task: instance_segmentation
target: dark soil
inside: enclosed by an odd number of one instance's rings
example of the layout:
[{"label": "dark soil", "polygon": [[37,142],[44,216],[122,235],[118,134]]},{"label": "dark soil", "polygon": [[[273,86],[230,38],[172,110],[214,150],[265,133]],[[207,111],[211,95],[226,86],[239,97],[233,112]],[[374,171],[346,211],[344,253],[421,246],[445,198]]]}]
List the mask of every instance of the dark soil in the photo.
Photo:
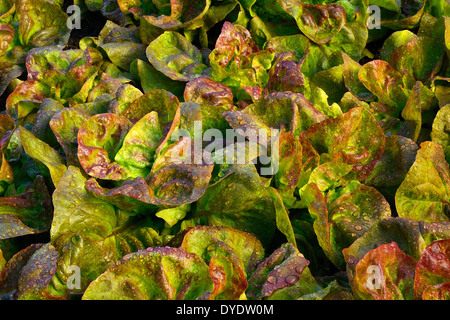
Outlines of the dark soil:
[{"label": "dark soil", "polygon": [[[88,36],[97,37],[107,20],[101,13],[100,11],[92,12],[87,10],[81,14],[81,28],[72,30],[67,46],[68,49],[74,49],[79,48],[79,41],[84,37]],[[73,1],[65,0],[62,9],[67,13],[67,7],[73,4]]]}]

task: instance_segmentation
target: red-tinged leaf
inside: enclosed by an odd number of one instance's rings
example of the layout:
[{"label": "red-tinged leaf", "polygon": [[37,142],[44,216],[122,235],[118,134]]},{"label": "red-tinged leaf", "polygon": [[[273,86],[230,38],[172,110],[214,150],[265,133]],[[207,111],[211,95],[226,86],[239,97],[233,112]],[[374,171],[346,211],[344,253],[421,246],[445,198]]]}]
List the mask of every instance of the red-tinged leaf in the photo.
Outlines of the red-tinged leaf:
[{"label": "red-tinged leaf", "polygon": [[358,74],[358,78],[367,89],[378,98],[378,101],[391,107],[395,107],[399,112],[403,108],[406,102],[407,98],[402,90],[402,74],[391,66],[388,62],[381,60],[374,60],[363,65],[360,69]]},{"label": "red-tinged leaf", "polygon": [[450,239],[444,239],[435,241],[428,245],[423,252],[417,264],[415,274],[414,295],[415,299],[441,299],[448,300],[450,297]]},{"label": "red-tinged leaf", "polygon": [[51,198],[48,191],[42,176],[38,176],[34,182],[26,188],[24,192],[18,195],[0,198],[0,217],[2,221],[0,224],[0,239],[5,239],[23,235],[48,231],[50,227],[52,216],[52,209]]},{"label": "red-tinged leaf", "polygon": [[363,180],[368,177],[377,162],[383,153],[385,144],[385,137],[382,130],[371,113],[364,108],[360,107],[351,109],[344,114],[336,118],[328,119],[312,125],[309,129],[302,132],[300,136],[300,140],[305,140],[322,158],[340,157],[344,163],[355,165],[352,172],[352,178],[356,180]]}]

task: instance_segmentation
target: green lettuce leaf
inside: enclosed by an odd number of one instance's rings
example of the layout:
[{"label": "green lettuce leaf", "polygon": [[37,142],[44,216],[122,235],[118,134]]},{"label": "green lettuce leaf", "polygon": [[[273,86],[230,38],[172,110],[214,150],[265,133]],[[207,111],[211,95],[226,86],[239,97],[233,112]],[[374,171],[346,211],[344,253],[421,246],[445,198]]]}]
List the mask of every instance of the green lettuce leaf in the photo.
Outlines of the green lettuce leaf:
[{"label": "green lettuce leaf", "polygon": [[214,287],[208,299],[223,300],[236,300],[245,295],[245,291],[247,288],[247,280],[245,275],[241,268],[228,257],[219,256],[215,256],[210,260],[209,267],[210,275],[214,283]]},{"label": "green lettuce leaf", "polygon": [[63,46],[67,44],[70,34],[70,30],[67,26],[67,21],[68,17],[59,6],[49,1],[43,0],[31,0],[33,1],[18,0],[16,6],[16,13],[19,24],[18,30],[19,34],[19,38],[22,45],[42,46],[55,45]]},{"label": "green lettuce leaf", "polygon": [[333,158],[338,159],[345,163],[354,165],[351,175],[352,179],[359,180],[364,180],[371,172],[384,151],[385,138],[382,130],[371,113],[364,108],[361,107],[350,110],[344,114],[334,119],[328,119],[312,125],[308,130],[301,132],[300,139],[308,143],[320,156],[322,163]]},{"label": "green lettuce leaf", "polygon": [[78,130],[78,157],[81,165],[87,174],[92,176],[104,179],[115,180],[124,180],[132,175],[124,166],[116,162],[112,161],[121,146],[123,140],[133,125],[127,118],[110,113],[105,113],[93,116],[83,123],[82,127]]},{"label": "green lettuce leaf", "polygon": [[439,71],[444,53],[444,44],[442,40],[423,36],[416,36],[409,42],[398,47],[393,52],[389,60],[389,64],[395,69],[400,72],[406,72],[412,76],[417,80],[425,82],[431,78]]},{"label": "green lettuce leaf", "polygon": [[0,198],[0,239],[6,239],[31,234],[41,233],[49,230],[52,222],[52,218],[53,210],[51,201],[51,197],[42,176],[38,176],[33,183],[25,188],[24,192],[16,195],[6,196]]},{"label": "green lettuce leaf", "polygon": [[98,48],[104,51],[109,60],[116,66],[129,72],[131,63],[136,59],[145,59],[145,54],[146,44],[141,43],[139,29],[135,27],[122,27],[108,19],[107,21],[97,37],[91,38],[87,37],[80,40],[80,48],[87,49],[90,47]]},{"label": "green lettuce leaf", "polygon": [[397,217],[388,217],[374,224],[363,236],[359,238],[349,247],[342,251],[347,262],[347,274],[354,266],[354,262],[361,259],[371,250],[376,248],[380,245],[389,243],[395,241],[401,250],[418,261],[422,253],[426,246],[434,241],[448,238],[450,231],[450,225],[448,222],[434,223],[430,223]]},{"label": "green lettuce leaf", "polygon": [[300,142],[289,132],[284,132],[279,139],[279,157],[278,170],[273,178],[274,184],[284,203],[287,208],[293,206],[296,199],[294,196],[295,189],[299,183],[302,169],[302,148]]},{"label": "green lettuce leaf", "polygon": [[142,88],[144,93],[157,89],[163,89],[171,92],[176,96],[181,98],[184,90],[184,82],[176,81],[171,79],[159,71],[151,64],[143,60],[139,59],[135,59],[130,65],[130,72],[135,80]]},{"label": "green lettuce leaf", "polygon": [[383,219],[391,215],[391,210],[389,205],[382,194],[378,192],[375,188],[363,185],[356,181],[353,181],[346,186],[334,189],[324,195],[315,183],[311,183],[306,186],[303,193],[303,197],[308,206],[309,213],[314,218],[314,230],[320,245],[329,259],[338,267],[342,268],[345,264],[342,250],[352,244],[356,239],[360,237],[378,221]]},{"label": "green lettuce leaf", "polygon": [[202,105],[207,105],[219,107],[220,106],[226,107],[227,109],[233,107],[233,95],[231,89],[221,83],[213,81],[213,80],[207,77],[200,77],[193,80],[189,81],[186,85],[184,92],[184,100],[187,102],[194,102],[198,103]]},{"label": "green lettuce leaf", "polygon": [[67,165],[79,165],[77,156],[78,142],[77,143],[78,132],[82,125],[90,117],[84,112],[74,108],[65,108],[53,116],[50,121],[49,125],[56,138],[63,149],[66,156]]},{"label": "green lettuce leaf", "polygon": [[153,164],[157,147],[159,142],[162,137],[162,130],[157,112],[152,111],[140,119],[130,130],[123,139],[122,146],[116,154],[114,158],[116,162],[123,165],[135,176],[146,176],[150,171],[148,168]]},{"label": "green lettuce leaf", "polygon": [[141,177],[125,180],[121,186],[109,189],[101,187],[95,179],[89,179],[86,183],[86,188],[98,197],[119,207],[125,210],[139,210],[146,207],[151,207],[155,205],[163,205],[176,206],[194,202],[202,197],[208,185],[210,179],[213,166],[205,163],[196,163],[189,157],[191,162],[187,163],[186,152],[194,155],[195,151],[190,152],[190,140],[182,138],[165,149],[156,159],[148,176],[144,179]]},{"label": "green lettuce leaf", "polygon": [[221,20],[236,6],[236,2],[217,3],[213,4],[211,0],[164,1],[160,3],[150,1],[118,0],[120,10],[126,14],[132,14],[135,19],[140,21],[141,29],[141,36],[145,42],[150,42],[165,31],[175,31],[182,32],[187,36],[194,38],[194,33],[200,33],[199,38],[203,43],[207,43],[207,38],[206,31],[213,27],[215,23]]},{"label": "green lettuce leaf", "polygon": [[449,167],[445,159],[443,150],[441,146],[430,141],[421,143],[414,163],[409,170],[404,180],[397,190],[395,196],[396,208],[399,216],[429,222],[449,221],[448,212],[448,208],[449,194],[448,196],[450,174]]},{"label": "green lettuce leaf", "polygon": [[425,6],[426,1],[421,1],[417,2],[411,1],[406,1],[400,4],[396,3],[394,5],[392,1],[374,1],[370,0],[369,4],[379,5],[381,8],[381,20],[380,25],[394,30],[405,29],[411,29],[417,26],[423,14]]},{"label": "green lettuce leaf", "polygon": [[369,177],[365,180],[365,184],[377,187],[392,187],[399,186],[403,181],[410,168],[414,163],[419,146],[415,142],[408,138],[398,135],[393,135],[386,137],[386,142],[383,154],[377,163]]},{"label": "green lettuce leaf", "polygon": [[218,182],[207,188],[203,196],[197,202],[196,212],[191,219],[184,220],[182,226],[186,227],[198,225],[226,226],[236,228],[248,232],[254,233],[263,244],[269,243],[273,236],[275,229],[275,210],[271,199],[267,191],[261,181],[254,165],[252,164],[247,164],[238,167],[231,173]]},{"label": "green lettuce leaf", "polygon": [[97,198],[88,192],[84,186],[86,179],[79,168],[70,165],[53,194],[54,216],[52,221],[51,234],[52,243],[55,243],[59,237],[69,233],[76,233],[81,231],[85,234],[92,234],[105,237],[110,234],[116,225],[117,219],[113,206]]},{"label": "green lettuce leaf", "polygon": [[450,151],[449,144],[450,140],[447,132],[445,128],[450,120],[449,121],[449,117],[450,105],[445,105],[437,112],[432,124],[431,141],[438,144],[442,147],[447,163],[450,159]]},{"label": "green lettuce leaf", "polygon": [[248,95],[243,88],[248,86],[265,88],[269,78],[268,71],[271,67],[274,54],[271,49],[259,50],[252,38],[250,32],[242,26],[238,25],[234,25],[229,22],[225,22],[215,45],[214,50],[210,53],[209,58],[212,70],[212,79],[229,87],[232,91],[235,98],[240,99],[246,99]]},{"label": "green lettuce leaf", "polygon": [[127,106],[122,108],[121,112],[119,114],[129,119],[134,123],[152,111],[156,111],[160,120],[163,124],[173,121],[177,110],[180,104],[178,98],[170,92],[162,89],[155,89],[145,93],[144,95],[140,95]]}]

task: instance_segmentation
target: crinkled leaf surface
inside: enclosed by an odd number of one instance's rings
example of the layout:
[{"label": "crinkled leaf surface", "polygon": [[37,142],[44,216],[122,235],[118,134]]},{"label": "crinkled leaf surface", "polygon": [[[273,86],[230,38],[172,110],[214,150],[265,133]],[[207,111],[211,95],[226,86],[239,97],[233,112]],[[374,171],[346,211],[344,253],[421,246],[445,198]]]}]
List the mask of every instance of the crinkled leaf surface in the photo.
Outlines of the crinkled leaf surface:
[{"label": "crinkled leaf surface", "polygon": [[375,120],[372,114],[363,108],[359,107],[350,110],[344,114],[334,119],[328,119],[312,125],[309,129],[301,133],[301,139],[307,141],[316,151],[322,157],[338,157],[348,164],[353,164],[352,177],[358,180],[363,180],[370,174],[384,150],[385,138],[381,128]]},{"label": "crinkled leaf surface", "polygon": [[248,232],[254,233],[263,244],[269,242],[273,235],[275,230],[275,213],[272,201],[260,179],[253,164],[249,164],[240,166],[230,174],[225,177],[217,183],[209,187],[201,198],[197,202],[197,207],[196,214],[190,219],[183,222],[186,226],[194,226],[199,224],[217,226],[226,226],[233,227]]},{"label": "crinkled leaf surface", "polygon": [[402,74],[391,66],[388,62],[381,60],[374,60],[367,63],[362,66],[358,73],[358,78],[369,91],[377,97],[380,102],[387,105],[401,110],[407,99],[402,89],[403,85]]},{"label": "crinkled leaf surface", "polygon": [[239,98],[248,96],[244,88],[247,86],[254,87],[256,86],[265,88],[269,78],[268,71],[270,69],[274,54],[271,49],[263,50],[259,50],[252,38],[250,32],[241,25],[234,25],[229,22],[225,22],[222,28],[221,33],[217,39],[214,49],[210,54],[209,58],[212,70],[212,79],[225,85],[230,87],[235,97]]},{"label": "crinkled leaf surface", "polygon": [[414,280],[415,262],[413,258],[401,251],[395,242],[384,244],[370,251],[360,260],[356,266],[356,273],[353,282],[353,290],[361,299],[392,300],[403,300],[412,299],[414,288]]},{"label": "crinkled leaf surface", "polygon": [[365,181],[366,184],[378,187],[388,187],[397,186],[401,184],[410,168],[414,162],[416,157],[417,151],[419,147],[415,142],[408,138],[398,135],[393,135],[386,137],[386,142],[383,154],[375,166],[370,176]]},{"label": "crinkled leaf surface", "polygon": [[134,123],[150,112],[156,111],[162,124],[172,121],[179,106],[179,101],[177,97],[167,90],[159,89],[154,89],[136,98],[126,107],[119,114],[129,119]]},{"label": "crinkled leaf surface", "polygon": [[85,185],[86,180],[79,168],[70,165],[53,194],[54,214],[51,230],[51,238],[53,243],[60,237],[68,233],[75,233],[82,231],[85,233],[92,233],[101,236],[106,236],[110,234],[115,227],[117,222],[115,211],[113,206],[97,198],[86,190]]},{"label": "crinkled leaf surface", "polygon": [[128,170],[113,160],[121,145],[121,143],[133,125],[127,118],[110,113],[105,113],[93,116],[84,122],[78,133],[78,157],[81,165],[85,171],[90,175],[98,178],[114,180],[121,180],[125,179],[131,175]]},{"label": "crinkled leaf surface", "polygon": [[38,176],[34,182],[26,188],[23,193],[12,196],[0,198],[0,239],[4,239],[42,232],[49,230],[52,218],[52,210],[51,197],[42,176]]},{"label": "crinkled leaf surface", "polygon": [[361,259],[371,250],[376,248],[380,245],[395,241],[401,250],[418,261],[423,251],[427,245],[436,240],[444,239],[448,238],[450,231],[450,225],[448,222],[434,223],[430,223],[403,218],[395,217],[388,217],[374,224],[364,235],[359,238],[349,247],[343,250],[344,257],[348,263],[347,268],[351,265],[350,260],[357,261]]},{"label": "crinkled leaf surface", "polygon": [[229,227],[198,226],[188,230],[184,237],[180,248],[188,252],[196,254],[209,264],[211,259],[217,256],[222,256],[233,260],[247,273],[252,271],[256,263],[264,257],[264,249],[260,241],[253,234]]},{"label": "crinkled leaf surface", "polygon": [[448,212],[448,206],[449,196],[448,192],[449,186],[450,173],[448,164],[445,159],[443,150],[441,146],[431,141],[421,143],[414,163],[409,170],[404,180],[398,189],[395,196],[396,208],[399,216],[429,222],[434,222],[449,221]]},{"label": "crinkled leaf surface", "polygon": [[299,251],[291,244],[287,243],[278,248],[269,256],[258,264],[257,268],[248,281],[249,285],[247,292],[248,297],[254,299],[294,299],[299,298],[303,295],[311,293],[315,291],[317,284],[308,267],[309,263]]},{"label": "crinkled leaf surface", "polygon": [[230,89],[226,86],[207,77],[199,77],[187,83],[185,88],[184,95],[184,100],[191,102],[196,102],[203,105],[204,104],[214,106],[229,106],[233,105],[233,95]]},{"label": "crinkled leaf surface", "polygon": [[46,299],[45,292],[44,290],[53,277],[56,271],[56,268],[58,253],[53,245],[47,243],[35,251],[28,260],[26,265],[23,267],[18,280],[17,294],[19,300],[33,300]]},{"label": "crinkled leaf surface", "polygon": [[16,2],[16,12],[19,25],[19,37],[22,45],[44,46],[51,45],[59,45],[64,46],[67,42],[70,34],[70,30],[67,26],[67,21],[68,17],[59,6],[49,1],[41,0],[33,0],[29,1],[21,0]]},{"label": "crinkled leaf surface", "polygon": [[336,266],[341,267],[344,265],[344,257],[342,253],[343,249],[351,245],[356,239],[360,237],[378,221],[390,216],[391,212],[390,207],[382,194],[378,192],[375,188],[363,185],[356,181],[350,183],[345,187],[336,188],[323,195],[315,183],[311,183],[307,185],[304,191],[303,196],[308,204],[308,209],[311,215],[314,219],[314,227],[319,243],[327,256]]},{"label": "crinkled leaf surface", "polygon": [[188,300],[198,298],[206,291],[210,291],[213,286],[208,267],[198,255],[177,248],[165,247],[149,247],[148,249],[139,251],[125,256],[115,265],[110,268],[89,285],[83,296],[83,300],[145,300],[162,299],[179,300],[184,299]]},{"label": "crinkled leaf surface", "polygon": [[450,139],[446,129],[450,120],[450,105],[445,105],[438,111],[433,121],[431,135],[431,140],[436,143],[440,145],[443,149],[446,160],[450,160],[450,150],[449,145]]},{"label": "crinkled leaf surface", "polygon": [[148,176],[144,179],[140,177],[124,181],[121,186],[109,189],[101,187],[95,179],[88,180],[86,184],[86,188],[97,196],[126,210],[137,210],[140,206],[153,205],[181,205],[193,202],[199,199],[203,194],[208,186],[213,166],[203,162],[197,164],[193,160],[193,156],[196,152],[191,150],[191,143],[189,139],[182,138],[165,149],[156,159]]},{"label": "crinkled leaf surface", "polygon": [[81,110],[73,108],[65,108],[53,116],[50,121],[49,125],[59,143],[63,149],[66,156],[68,166],[69,165],[79,165],[77,154],[78,146],[78,132],[83,124],[89,117],[86,113]]},{"label": "crinkled leaf surface", "polygon": [[114,157],[115,161],[125,166],[133,175],[146,176],[149,172],[154,160],[156,150],[159,142],[162,137],[162,130],[157,112],[153,111],[143,117],[132,127],[123,140],[121,148]]},{"label": "crinkled leaf surface", "polygon": [[31,132],[20,126],[20,138],[25,151],[31,158],[42,163],[49,169],[52,180],[54,185],[57,186],[61,178],[65,173],[67,168],[64,163],[63,159],[59,153],[44,142],[35,137]]},{"label": "crinkled leaf surface", "polygon": [[201,51],[179,33],[170,31],[167,31],[150,43],[146,50],[146,54],[148,59],[153,66],[172,80],[184,81],[188,81],[202,75],[207,67],[202,61],[202,56]]},{"label": "crinkled leaf surface", "polygon": [[320,44],[324,44],[328,42],[339,32],[346,22],[346,13],[344,7],[338,4],[318,4],[298,1],[293,2],[281,0],[282,1],[278,1],[283,9],[295,19],[301,31],[309,38],[316,43]]}]

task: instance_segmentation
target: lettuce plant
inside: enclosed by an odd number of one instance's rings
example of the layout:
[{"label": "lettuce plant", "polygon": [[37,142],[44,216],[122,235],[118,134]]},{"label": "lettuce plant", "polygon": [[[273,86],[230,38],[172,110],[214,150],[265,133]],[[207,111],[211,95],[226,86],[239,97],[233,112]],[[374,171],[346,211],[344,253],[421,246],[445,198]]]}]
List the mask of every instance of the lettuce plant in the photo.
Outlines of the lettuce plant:
[{"label": "lettuce plant", "polygon": [[66,23],[68,17],[65,12],[61,9],[61,3],[44,0],[23,1],[9,0],[2,0],[0,4],[0,40],[2,44],[0,50],[0,70],[2,74],[0,81],[0,94],[4,92],[10,83],[24,72],[24,65],[26,54],[30,49],[38,47],[44,47],[53,45],[63,47],[68,43],[70,32]]}]

